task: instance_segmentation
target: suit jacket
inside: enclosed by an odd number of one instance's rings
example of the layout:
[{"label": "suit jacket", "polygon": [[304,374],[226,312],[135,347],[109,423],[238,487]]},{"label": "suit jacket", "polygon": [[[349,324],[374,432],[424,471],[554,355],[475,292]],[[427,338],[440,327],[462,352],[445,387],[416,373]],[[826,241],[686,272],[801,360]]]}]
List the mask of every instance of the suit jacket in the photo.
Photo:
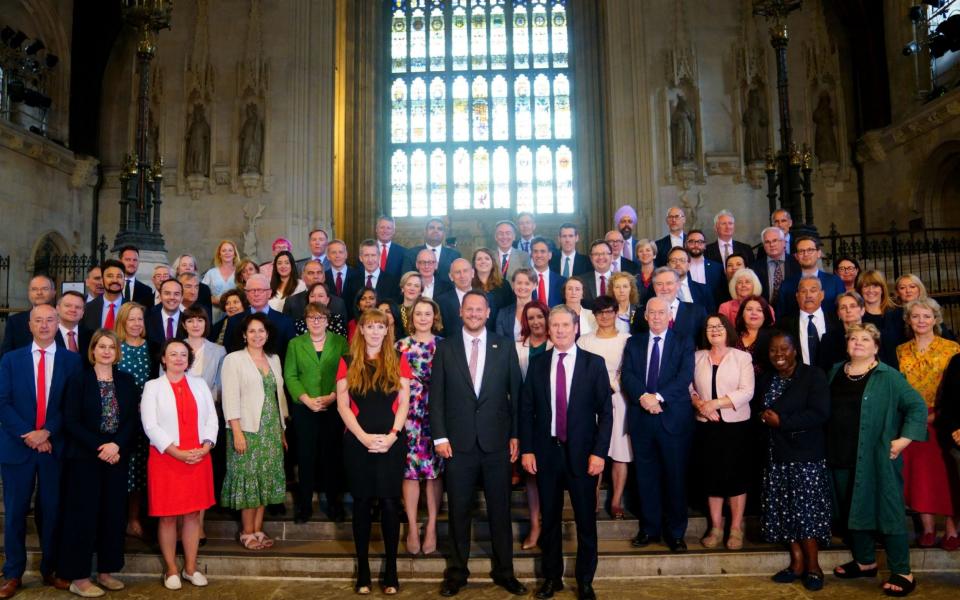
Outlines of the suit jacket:
[{"label": "suit jacket", "polygon": [[[304,317],[305,310],[308,298],[308,291],[302,291],[287,298],[284,304],[282,314],[294,322]],[[344,324],[349,320],[346,308],[346,304],[342,298],[328,294],[329,301],[327,307],[332,314],[341,314]]]},{"label": "suit jacket", "polygon": [[[81,321],[81,326],[91,331],[95,331],[101,328],[104,305],[104,296],[102,295],[85,304],[83,317]],[[154,305],[151,297],[151,304],[146,306],[144,318],[149,314],[150,308]],[[121,307],[124,301],[121,295],[120,301]]]},{"label": "suit jacket", "polygon": [[[26,446],[21,436],[35,430],[37,409],[36,389],[31,344],[6,353],[0,360],[0,464],[23,464],[37,452]],[[77,354],[67,351],[56,351],[50,389],[46,399],[46,419],[44,427],[49,433],[54,456],[59,457],[63,451],[62,416],[63,400],[67,383],[73,375],[81,370],[81,359]]]},{"label": "suit jacket", "polygon": [[[816,276],[820,279],[824,294],[824,299],[822,303],[824,312],[830,315],[836,315],[836,297],[845,292],[845,286],[838,276],[819,270]],[[784,315],[791,314],[799,310],[796,298],[796,294],[802,274],[798,272],[788,279],[785,279],[781,287],[778,305],[776,309],[778,315]]]},{"label": "suit jacket", "polygon": [[[592,310],[594,301],[599,295],[597,279],[597,272],[591,269],[589,272],[583,273],[581,277],[584,281],[584,289],[582,302],[582,306]],[[607,276],[606,283],[606,290],[609,295],[610,289],[610,276]]]},{"label": "suit jacket", "polygon": [[[826,311],[824,306],[825,333],[821,337],[816,358],[811,356],[811,365],[819,366],[825,371],[829,370],[834,364],[827,365],[824,361],[833,360],[836,355],[828,349],[825,342],[829,343],[832,337],[831,333],[837,329],[842,337],[844,333],[844,328],[837,317]],[[805,329],[807,325],[806,319],[801,323],[801,315],[796,311],[777,320],[776,327],[794,336],[798,344],[801,344],[800,330],[801,324]],[[797,362],[802,362],[802,351],[798,346],[797,351]]]},{"label": "suit jacket", "polygon": [[460,302],[455,288],[435,296],[433,298],[440,308],[443,331],[445,336],[454,334],[462,330],[462,321],[460,315]]},{"label": "suit jacket", "polygon": [[[798,361],[794,375],[781,396],[770,408],[780,416],[780,427],[775,429],[758,422],[758,426],[773,439],[773,462],[811,462],[825,459],[825,441],[824,428],[830,414],[830,388],[823,370],[803,364]],[[751,411],[757,421],[763,410],[764,395],[769,388],[775,372],[762,374],[758,381]]]},{"label": "suit jacket", "polygon": [[[171,385],[166,377],[162,376],[145,382],[140,408],[142,426],[151,446],[162,452],[172,444],[179,444],[179,423],[175,396]],[[197,406],[197,427],[200,441],[216,441],[219,429],[218,417],[211,393],[205,382],[197,377],[186,375],[186,380]]]},{"label": "suit jacket", "polygon": [[620,261],[620,271],[635,275],[639,272],[639,264],[630,259],[621,256]]},{"label": "suit jacket", "polygon": [[101,432],[102,402],[96,373],[92,368],[79,370],[69,380],[64,398],[63,415],[63,426],[66,437],[65,458],[96,461],[99,453],[98,447],[109,442],[118,444],[121,459],[126,459],[130,452],[135,432],[140,428],[139,406],[140,402],[140,392],[132,376],[113,366],[113,377],[115,392],[119,410],[117,431],[113,433]]},{"label": "suit jacket", "polygon": [[688,273],[687,278],[693,303],[702,307],[708,314],[715,312],[717,306],[711,290],[706,284],[702,284],[693,280]]},{"label": "suit jacket", "polygon": [[[701,335],[707,318],[706,310],[700,305],[687,302],[680,302],[677,311],[676,317],[670,331],[678,335],[689,339],[695,349]],[[649,328],[643,315],[644,310],[638,310],[635,314],[631,327],[631,334],[646,332]]]},{"label": "suit jacket", "polygon": [[[399,278],[385,271],[381,271],[376,283],[375,289],[378,300],[388,299],[399,303],[401,299],[400,294]],[[361,268],[359,281],[362,287],[365,286],[366,274]]]},{"label": "suit jacket", "polygon": [[[571,471],[577,476],[586,476],[590,455],[606,459],[613,428],[612,395],[604,359],[578,347],[567,402],[567,445]],[[520,399],[520,447],[522,453],[534,453],[539,462],[555,455],[549,448],[554,445],[551,435],[551,426],[553,419],[553,404],[551,397],[550,373],[552,358],[557,349],[552,349],[532,359],[522,389]]]},{"label": "suit jacket", "polygon": [[[768,272],[767,258],[765,254],[758,257],[751,267],[761,282],[763,297],[769,301],[772,282]],[[780,297],[783,297],[783,282],[795,278],[799,279],[801,268],[796,259],[791,255],[786,255],[784,259],[784,277],[781,286],[781,292]],[[792,291],[795,295],[796,288]],[[774,309],[778,308],[774,305]]]},{"label": "suit jacket", "polygon": [[677,335],[668,329],[663,335],[661,342],[660,369],[656,393],[663,397],[663,412],[657,415],[650,414],[640,406],[639,398],[647,392],[647,349],[650,332],[632,336],[625,345],[621,376],[621,387],[627,407],[627,422],[630,434],[635,435],[655,421],[660,421],[665,430],[672,434],[689,434],[694,426],[694,413],[689,394],[689,386],[693,380],[694,368],[694,345],[691,339]]},{"label": "suit jacket", "polygon": [[432,366],[429,406],[430,420],[433,439],[449,439],[454,452],[470,451],[477,447],[486,452],[497,452],[507,448],[509,440],[518,437],[518,409],[521,375],[515,343],[511,340],[487,331],[485,358],[479,396],[475,392],[471,378],[461,329],[438,343]]},{"label": "suit jacket", "polygon": [[515,325],[517,321],[516,316],[516,303],[504,307],[497,312],[494,329],[496,334],[512,341],[517,341],[514,334]]},{"label": "suit jacket", "polygon": [[343,298],[348,310],[352,314],[352,309],[351,305],[357,290],[363,287],[362,269],[358,269],[354,267],[346,266],[346,273],[342,285],[342,293],[338,294],[336,290],[336,285],[335,276],[332,269],[327,269],[325,273],[325,284],[331,296],[337,296]]},{"label": "suit jacket", "polygon": [[[274,348],[283,362],[289,341],[296,336],[294,322],[281,313],[268,307],[266,314],[268,319],[276,329],[277,340],[273,340]],[[228,353],[242,349],[244,345],[240,325],[249,311],[244,311],[228,319],[226,324],[227,330],[224,336],[224,346]]]},{"label": "suit jacket", "polygon": [[[85,365],[87,364],[87,353],[93,333],[93,332],[85,328],[81,323],[78,327],[77,339],[78,353],[81,358],[81,362]],[[66,349],[66,341],[59,328],[54,339],[58,349],[62,348]]]},{"label": "suit jacket", "polygon": [[448,291],[454,289],[454,285],[450,281],[445,281],[434,276],[433,292],[432,297],[435,301],[438,296]]},{"label": "suit jacket", "polygon": [[[741,254],[745,257],[745,262],[748,266],[754,262],[755,258],[752,247],[748,244],[736,240],[732,240],[733,252]],[[706,246],[704,253],[705,257],[722,265],[726,266],[723,259],[722,254],[720,250],[719,241],[714,241]]]},{"label": "suit jacket", "polygon": [[212,318],[213,311],[212,294],[211,288],[206,284],[201,282],[196,303],[202,305],[207,311],[208,317]]},{"label": "suit jacket", "polygon": [[[146,327],[147,341],[157,347],[163,344],[166,339],[166,324],[163,317],[162,310],[162,305],[156,305],[148,311],[146,318]],[[174,331],[174,336],[182,340],[184,336],[178,331],[179,327],[177,326]],[[183,320],[183,312],[179,310],[178,324]]]},{"label": "suit jacket", "polygon": [[29,322],[30,310],[13,314],[7,318],[2,345],[0,345],[0,358],[8,352],[31,344],[34,339],[29,329]]},{"label": "suit jacket", "polygon": [[[548,282],[546,293],[546,304],[551,308],[563,303],[563,298],[562,287],[566,280],[555,271],[549,270]],[[533,297],[537,299],[538,293],[536,286],[533,293]],[[535,270],[535,275],[539,274]]]},{"label": "suit jacket", "polygon": [[[576,252],[571,267],[571,275],[578,275],[593,271],[592,264],[587,256]],[[563,274],[563,266],[561,262],[562,252],[558,250],[552,254],[549,264],[550,271]]]},{"label": "suit jacket", "polygon": [[[532,263],[529,254],[519,249],[513,249],[510,253],[507,266],[507,271],[504,277],[505,281],[510,282],[517,269],[524,267],[530,267]],[[498,262],[499,260],[499,249],[492,250]],[[501,266],[499,262],[494,267],[502,270]]]},{"label": "suit jacket", "polygon": [[718,307],[722,302],[729,299],[728,283],[725,272],[724,266],[711,260],[704,258],[704,266],[705,284],[711,292],[714,302]]},{"label": "suit jacket", "polygon": [[[461,257],[460,251],[454,248],[443,246],[441,249],[435,274],[435,278],[442,280],[446,282],[451,282],[449,274],[451,263],[456,259]],[[403,273],[416,270],[416,256],[422,250],[426,249],[426,245],[422,244],[407,250],[402,269]]]},{"label": "suit jacket", "polygon": [[[657,253],[654,261],[655,267],[665,266],[667,263],[667,256],[670,250],[674,247],[671,240],[669,233],[663,237],[656,240],[655,244],[657,248]],[[686,240],[686,234],[684,231],[683,235],[683,239]]]},{"label": "suit jacket", "polygon": [[[134,284],[133,296],[132,300],[142,305],[148,310],[154,305],[154,290],[149,286],[135,279]],[[208,295],[207,300],[208,305],[210,301],[209,294],[210,291],[208,286],[207,291]],[[201,288],[205,285],[204,283]]]},{"label": "suit jacket", "polygon": [[[403,267],[407,249],[394,241],[391,241],[387,256],[386,266],[383,270],[395,277],[398,280],[404,274]],[[379,241],[378,243],[378,253],[379,251]]]}]

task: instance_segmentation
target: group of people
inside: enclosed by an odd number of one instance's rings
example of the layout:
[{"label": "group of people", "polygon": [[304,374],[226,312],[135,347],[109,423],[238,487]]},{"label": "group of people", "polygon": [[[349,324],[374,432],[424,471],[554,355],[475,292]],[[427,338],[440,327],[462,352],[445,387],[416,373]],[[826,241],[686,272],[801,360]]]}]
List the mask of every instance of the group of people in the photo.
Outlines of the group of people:
[{"label": "group of people", "polygon": [[[884,543],[890,575],[883,592],[904,597],[916,587],[909,560],[906,508],[920,514],[919,546],[958,549],[956,484],[960,473],[960,348],[944,325],[940,308],[915,275],[899,277],[891,294],[884,273],[865,271],[852,256],[833,260],[834,274],[821,270],[819,239],[791,235],[790,214],[778,209],[760,235],[759,251],[735,238],[735,216],[723,210],[714,218],[716,241],[707,244],[703,230],[686,229],[683,209],[669,208],[664,238],[635,240],[636,212],[622,206],[611,231],[580,254],[578,227],[565,222],[553,240],[537,235],[533,214],[495,224],[493,248],[476,248],[469,260],[446,244],[443,221],[429,220],[422,245],[407,249],[394,242],[395,222],[378,217],[374,237],[359,244],[359,264],[349,265],[347,245],[319,228],[309,234],[310,257],[297,261],[288,240],[275,240],[273,261],[262,265],[240,257],[232,241],[218,243],[211,268],[201,275],[193,255],[153,268],[152,287],[138,281],[139,251],[131,246],[87,272],[87,296],[71,290],[57,296],[53,280],[40,274],[29,281],[30,310],[7,319],[0,363],[0,446],[5,514],[2,599],[15,595],[26,566],[25,521],[35,492],[43,582],[88,598],[123,588],[124,536],[144,536],[144,517],[156,518],[166,588],[208,584],[196,561],[204,534],[204,512],[217,504],[239,515],[239,544],[253,552],[275,545],[262,526],[268,511],[283,512],[288,482],[294,483],[293,520],[302,524],[313,517],[315,492],[329,519],[342,521],[349,492],[357,560],[356,593],[371,594],[369,547],[373,518],[380,518],[385,553],[380,585],[386,595],[399,592],[397,561],[402,521],[406,521],[405,549],[413,555],[437,552],[437,517],[444,491],[448,499],[450,549],[440,595],[455,596],[467,583],[475,489],[482,486],[490,529],[493,581],[515,595],[528,593],[514,575],[510,488],[525,480],[531,522],[521,547],[541,547],[543,581],[534,595],[548,599],[564,587],[561,530],[564,490],[572,501],[577,534],[576,583],[579,598],[594,598],[600,480],[610,473],[609,515],[624,520],[628,483],[638,500],[636,548],[663,541],[672,552],[686,552],[688,506],[704,499],[709,521],[702,547],[742,549],[747,505],[759,506],[762,540],[789,546],[790,562],[773,580],[819,590],[825,585],[817,548],[843,535],[855,559],[834,569],[837,578],[876,577],[875,540]],[[944,517],[944,536],[937,540],[937,516]],[[419,524],[422,495],[427,519]]]}]

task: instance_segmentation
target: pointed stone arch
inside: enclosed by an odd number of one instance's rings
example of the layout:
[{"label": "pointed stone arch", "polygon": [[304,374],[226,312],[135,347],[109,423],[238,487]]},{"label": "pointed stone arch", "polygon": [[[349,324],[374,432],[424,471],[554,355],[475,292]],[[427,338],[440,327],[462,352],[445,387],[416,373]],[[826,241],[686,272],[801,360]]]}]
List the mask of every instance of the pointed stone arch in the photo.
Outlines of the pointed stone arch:
[{"label": "pointed stone arch", "polygon": [[921,164],[916,177],[916,189],[917,209],[923,218],[925,227],[960,227],[960,141],[952,140],[937,146]]}]

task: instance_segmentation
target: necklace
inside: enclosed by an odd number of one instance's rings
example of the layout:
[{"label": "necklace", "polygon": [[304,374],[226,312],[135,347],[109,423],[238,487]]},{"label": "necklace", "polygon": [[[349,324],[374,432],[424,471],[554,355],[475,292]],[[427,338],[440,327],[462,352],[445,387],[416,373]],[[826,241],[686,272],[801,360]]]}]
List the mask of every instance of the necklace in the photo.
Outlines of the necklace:
[{"label": "necklace", "polygon": [[875,360],[874,362],[870,364],[866,371],[860,374],[851,374],[849,368],[851,363],[847,363],[844,368],[844,372],[846,377],[852,382],[858,382],[864,379],[873,369],[877,364]]}]

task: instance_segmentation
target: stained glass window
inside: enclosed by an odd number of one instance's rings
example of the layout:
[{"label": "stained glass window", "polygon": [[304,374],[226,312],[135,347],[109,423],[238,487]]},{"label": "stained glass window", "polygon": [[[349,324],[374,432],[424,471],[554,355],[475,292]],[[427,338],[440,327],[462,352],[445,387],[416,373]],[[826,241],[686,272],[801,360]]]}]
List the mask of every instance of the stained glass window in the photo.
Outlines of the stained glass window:
[{"label": "stained glass window", "polygon": [[573,100],[569,60],[567,0],[383,0],[388,7],[385,17],[390,23],[389,143],[385,156],[389,164],[390,199],[393,217],[441,216],[457,210],[478,213],[494,211],[553,213],[575,212]]}]

